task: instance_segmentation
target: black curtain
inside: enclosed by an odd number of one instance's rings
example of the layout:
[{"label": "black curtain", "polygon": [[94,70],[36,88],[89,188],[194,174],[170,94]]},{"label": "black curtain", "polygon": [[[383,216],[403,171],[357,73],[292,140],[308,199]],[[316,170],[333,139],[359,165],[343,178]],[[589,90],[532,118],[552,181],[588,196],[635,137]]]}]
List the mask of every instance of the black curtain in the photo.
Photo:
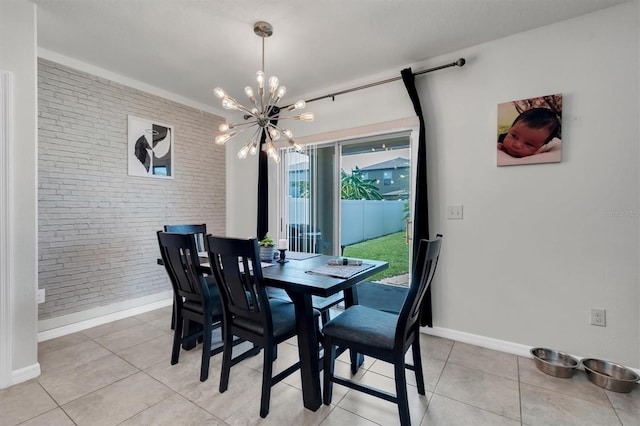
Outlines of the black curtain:
[{"label": "black curtain", "polygon": [[[266,152],[263,148],[267,137],[266,130],[263,129],[260,139],[259,149],[258,170],[258,190],[257,223],[257,238],[260,240],[264,238],[268,231],[268,156]],[[276,106],[272,106],[269,112],[270,117],[279,115],[280,108]],[[270,120],[273,125],[277,125],[278,121],[277,118]]]},{"label": "black curtain", "polygon": [[263,130],[260,141],[260,146],[258,162],[258,196],[257,219],[257,237],[259,240],[263,239],[268,230],[268,176],[267,172],[268,164],[268,155],[262,148],[266,140],[266,131]]},{"label": "black curtain", "polygon": [[[420,239],[429,239],[428,205],[427,182],[427,161],[425,128],[425,124],[419,97],[418,93],[415,86],[415,76],[412,72],[411,68],[406,68],[401,71],[402,78],[410,98],[413,104],[415,112],[419,119],[419,143],[417,157],[417,163],[415,197],[415,205],[413,223],[413,260],[417,259],[418,248]],[[433,327],[432,314],[431,288],[428,288],[421,308],[420,319],[420,325]]]}]

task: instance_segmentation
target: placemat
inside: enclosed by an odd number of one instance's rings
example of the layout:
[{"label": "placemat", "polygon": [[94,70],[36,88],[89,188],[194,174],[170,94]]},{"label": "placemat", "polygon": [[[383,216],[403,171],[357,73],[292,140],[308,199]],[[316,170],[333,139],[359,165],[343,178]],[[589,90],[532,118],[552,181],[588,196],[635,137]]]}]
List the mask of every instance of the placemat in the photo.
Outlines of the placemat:
[{"label": "placemat", "polygon": [[362,263],[364,264],[356,266],[350,265],[327,265],[321,266],[307,272],[307,273],[316,274],[346,279],[349,278],[358,273],[368,269],[374,266],[373,264]]},{"label": "placemat", "polygon": [[292,251],[288,251],[286,254],[286,259],[293,260],[303,260],[319,256],[322,254],[314,253],[298,252]]}]

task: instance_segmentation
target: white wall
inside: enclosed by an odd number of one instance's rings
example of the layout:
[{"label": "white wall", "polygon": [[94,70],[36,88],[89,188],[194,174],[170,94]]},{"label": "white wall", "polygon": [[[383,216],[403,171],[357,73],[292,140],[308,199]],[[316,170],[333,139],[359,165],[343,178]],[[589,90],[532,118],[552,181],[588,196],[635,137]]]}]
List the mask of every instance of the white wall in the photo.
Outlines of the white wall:
[{"label": "white wall", "polygon": [[0,328],[0,351],[9,352],[6,356],[0,356],[5,362],[0,363],[0,387],[5,387],[39,375],[40,371],[37,361],[36,322],[37,254],[36,179],[37,175],[36,162],[36,22],[35,5],[24,0],[8,0],[0,3],[0,70],[11,72],[13,76],[13,102],[11,126],[12,138],[8,141],[11,154],[11,169],[8,180],[9,205],[8,213],[9,219],[8,252],[0,253],[6,261],[10,271],[8,283],[4,283],[0,308],[3,312]]},{"label": "white wall", "polygon": [[[460,69],[451,68],[416,78],[427,125],[431,233],[441,232],[445,236],[437,280],[433,290],[435,327],[524,345],[556,348],[581,356],[604,357],[636,368],[640,366],[639,221],[639,67],[638,0],[605,10],[466,49],[413,66],[415,71],[466,57],[467,65]],[[563,163],[496,168],[495,136],[497,103],[555,93],[563,93]],[[414,112],[402,81],[311,104],[307,107],[319,116],[314,124],[303,124],[293,129],[296,135],[311,135],[413,116]],[[248,236],[255,235],[255,166],[236,159],[233,147],[227,153],[229,172],[227,232]],[[607,308],[607,328],[589,325],[590,307]],[[447,221],[443,215],[447,205],[464,204],[464,221]],[[401,65],[383,78],[400,73]],[[345,82],[342,90],[357,82]],[[364,82],[379,80],[376,75]]]}]

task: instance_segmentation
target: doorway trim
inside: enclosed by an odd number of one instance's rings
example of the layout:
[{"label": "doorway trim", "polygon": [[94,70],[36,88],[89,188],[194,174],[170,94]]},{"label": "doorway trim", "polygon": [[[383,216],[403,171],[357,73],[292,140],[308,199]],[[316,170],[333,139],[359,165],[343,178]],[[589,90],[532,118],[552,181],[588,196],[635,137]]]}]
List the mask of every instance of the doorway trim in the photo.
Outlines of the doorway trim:
[{"label": "doorway trim", "polygon": [[10,185],[11,179],[11,163],[12,125],[12,92],[13,78],[12,73],[0,70],[0,343],[0,389],[8,387],[12,384],[12,311],[10,246],[11,236],[9,201],[11,197]]}]

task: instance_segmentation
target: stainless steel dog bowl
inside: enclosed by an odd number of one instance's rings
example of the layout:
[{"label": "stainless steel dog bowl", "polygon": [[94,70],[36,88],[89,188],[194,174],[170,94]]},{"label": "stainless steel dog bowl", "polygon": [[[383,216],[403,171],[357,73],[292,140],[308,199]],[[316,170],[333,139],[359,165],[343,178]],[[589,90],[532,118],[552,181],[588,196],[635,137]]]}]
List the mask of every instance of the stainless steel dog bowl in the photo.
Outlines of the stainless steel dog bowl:
[{"label": "stainless steel dog bowl", "polygon": [[556,350],[544,348],[532,348],[530,351],[535,361],[537,368],[541,371],[552,376],[562,378],[570,378],[573,374],[579,363],[577,359],[565,353]]},{"label": "stainless steel dog bowl", "polygon": [[591,382],[601,387],[611,391],[625,393],[630,392],[635,384],[640,378],[634,371],[621,365],[608,361],[590,358],[581,360],[587,375]]}]

